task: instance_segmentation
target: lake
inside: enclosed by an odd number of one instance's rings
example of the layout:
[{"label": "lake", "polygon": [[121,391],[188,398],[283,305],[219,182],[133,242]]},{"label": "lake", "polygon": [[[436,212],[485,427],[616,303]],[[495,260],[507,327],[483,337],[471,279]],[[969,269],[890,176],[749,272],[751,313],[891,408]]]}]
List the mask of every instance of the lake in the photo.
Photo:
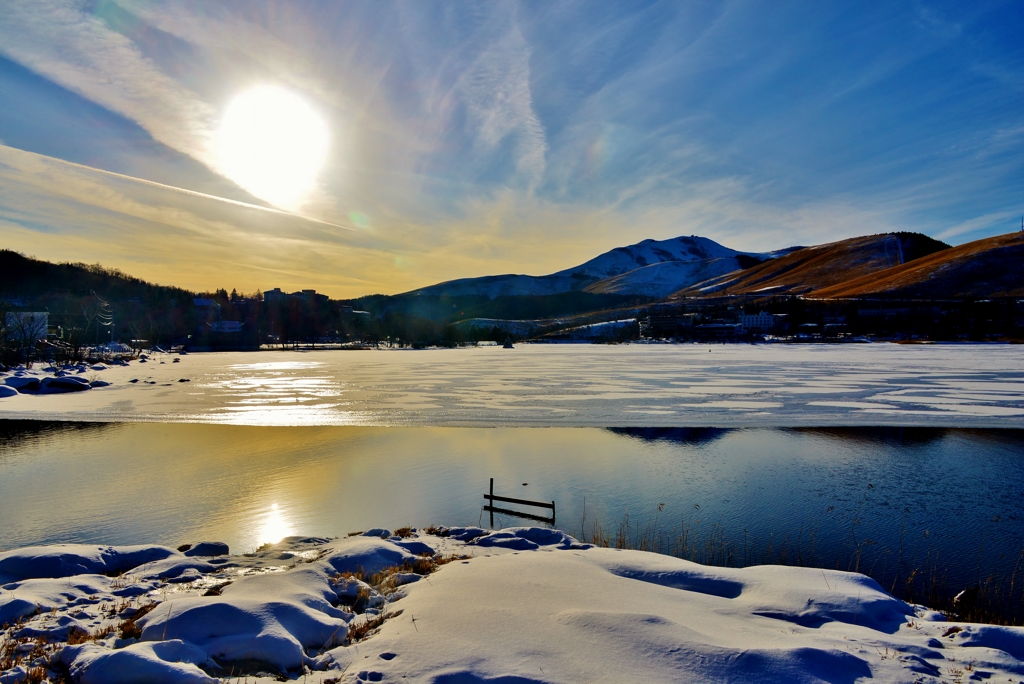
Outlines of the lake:
[{"label": "lake", "polygon": [[[684,522],[695,539],[722,536],[735,548],[735,562],[755,562],[769,547],[799,549],[807,562],[846,569],[861,550],[861,570],[880,575],[939,561],[956,582],[972,582],[982,573],[1011,571],[1024,545],[1024,431],[916,428],[690,429],[274,427],[143,423],[56,423],[4,421],[0,449],[0,547],[59,542],[180,544],[205,539],[220,540],[243,552],[290,534],[335,536],[379,526],[488,525],[481,498],[493,476],[498,494],[557,502],[557,526],[575,534],[592,532],[595,521],[613,533],[625,517],[644,526],[656,523],[665,535],[675,534]],[[495,526],[523,524],[501,515]]]},{"label": "lake", "polygon": [[[93,372],[112,386],[69,395],[21,396],[3,400],[0,434],[0,548],[59,542],[171,544],[212,538],[243,552],[290,534],[337,536],[374,527],[487,524],[482,496],[493,476],[498,495],[557,502],[557,527],[586,538],[598,527],[613,537],[628,521],[629,535],[672,541],[685,534],[693,558],[740,565],[758,562],[794,562],[865,571],[887,583],[920,568],[940,569],[951,585],[964,586],[990,574],[1012,574],[1024,547],[1024,347],[1007,345],[641,345],[611,346],[522,345],[515,349],[337,351],[156,355],[147,362]],[[499,515],[497,527],[523,523]]]}]

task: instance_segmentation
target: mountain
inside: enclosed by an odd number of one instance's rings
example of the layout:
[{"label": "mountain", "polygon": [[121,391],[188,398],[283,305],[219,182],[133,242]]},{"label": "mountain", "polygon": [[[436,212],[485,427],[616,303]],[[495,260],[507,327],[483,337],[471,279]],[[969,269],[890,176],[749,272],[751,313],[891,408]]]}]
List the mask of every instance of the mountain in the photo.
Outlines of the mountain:
[{"label": "mountain", "polygon": [[709,295],[774,294],[806,294],[828,287],[866,276],[949,249],[947,245],[922,234],[902,232],[852,238],[822,245],[800,248],[742,271],[736,271],[701,282],[677,292],[676,296],[696,297]]},{"label": "mountain", "polygon": [[[404,295],[451,297],[478,296],[495,297],[551,295],[576,291],[586,291],[594,293],[661,297],[708,277],[758,263],[775,255],[741,252],[725,247],[707,238],[691,236],[658,241],[650,239],[628,246],[615,248],[577,266],[545,276],[535,276],[511,274],[454,280],[415,290]],[[653,267],[631,278],[622,276]]]},{"label": "mountain", "polygon": [[761,259],[741,254],[741,255],[691,261],[666,261],[645,266],[600,280],[583,288],[587,292],[609,294],[641,294],[661,298],[665,297],[679,290],[682,285],[701,282],[719,276],[734,272],[761,262]]},{"label": "mountain", "polygon": [[1024,232],[1014,233],[983,239],[933,253],[897,266],[814,291],[815,298],[887,297],[909,299],[948,299],[1006,297],[1018,297],[1024,295],[1024,275],[1021,267],[1024,262]]},{"label": "mountain", "polygon": [[683,237],[660,241],[648,239],[632,245],[615,248],[592,259],[578,266],[552,274],[556,276],[568,276],[579,279],[584,277],[595,281],[623,274],[635,269],[659,263],[678,262],[693,262],[737,256],[742,254],[763,259],[764,255],[740,252],[723,246],[707,238],[696,236]]}]

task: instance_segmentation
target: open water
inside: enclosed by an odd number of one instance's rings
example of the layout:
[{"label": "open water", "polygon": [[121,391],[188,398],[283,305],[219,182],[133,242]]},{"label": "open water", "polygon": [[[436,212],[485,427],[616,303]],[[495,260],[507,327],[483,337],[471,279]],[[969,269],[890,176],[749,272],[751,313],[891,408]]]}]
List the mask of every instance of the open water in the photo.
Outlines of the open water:
[{"label": "open water", "polygon": [[[1024,546],[1024,431],[915,428],[768,428],[708,429],[269,427],[193,424],[0,422],[0,547],[65,542],[122,544],[156,542],[173,545],[205,539],[225,541],[241,552],[292,534],[335,536],[379,526],[488,525],[482,498],[493,476],[497,494],[557,503],[556,525],[578,536],[593,534],[595,522],[613,536],[625,520],[671,539],[685,530],[696,547],[714,539],[717,550],[728,549],[737,565],[775,559],[787,548],[787,560],[847,569],[857,567],[880,578],[939,564],[953,582],[970,583],[992,572],[1011,573]],[[524,523],[500,515],[496,527]]]}]

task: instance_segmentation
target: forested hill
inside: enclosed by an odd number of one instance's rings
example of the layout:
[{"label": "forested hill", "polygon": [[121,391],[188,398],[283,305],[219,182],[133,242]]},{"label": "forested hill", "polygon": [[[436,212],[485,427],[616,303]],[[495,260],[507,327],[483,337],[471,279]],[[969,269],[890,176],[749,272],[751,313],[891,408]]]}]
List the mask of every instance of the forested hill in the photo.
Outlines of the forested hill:
[{"label": "forested hill", "polygon": [[30,301],[59,294],[82,297],[95,293],[107,299],[118,300],[136,299],[143,304],[178,300],[182,302],[190,300],[195,294],[179,287],[156,285],[123,273],[119,270],[81,263],[52,263],[28,257],[12,250],[0,250],[0,297]]}]

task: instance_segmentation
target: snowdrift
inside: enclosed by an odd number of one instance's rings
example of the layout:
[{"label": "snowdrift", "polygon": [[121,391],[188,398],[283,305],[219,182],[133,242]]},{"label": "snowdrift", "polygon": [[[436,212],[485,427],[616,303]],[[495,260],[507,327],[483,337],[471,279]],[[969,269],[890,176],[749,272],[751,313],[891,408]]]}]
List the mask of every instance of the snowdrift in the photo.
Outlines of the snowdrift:
[{"label": "snowdrift", "polygon": [[225,556],[218,545],[203,546],[216,556],[192,556],[160,546],[118,547],[77,546],[33,547],[0,553],[0,622],[5,623],[0,683],[24,681],[30,669],[69,674],[74,682],[182,682],[207,684],[241,676],[257,680],[553,683],[586,681],[705,682],[736,681],[795,682],[1018,680],[1024,673],[1024,629],[947,622],[941,614],[896,600],[863,574],[765,565],[743,569],[713,568],[650,553],[591,547],[557,530],[523,527],[495,531],[461,528],[402,531],[402,538],[382,529],[343,539],[293,537],[250,554]]}]

